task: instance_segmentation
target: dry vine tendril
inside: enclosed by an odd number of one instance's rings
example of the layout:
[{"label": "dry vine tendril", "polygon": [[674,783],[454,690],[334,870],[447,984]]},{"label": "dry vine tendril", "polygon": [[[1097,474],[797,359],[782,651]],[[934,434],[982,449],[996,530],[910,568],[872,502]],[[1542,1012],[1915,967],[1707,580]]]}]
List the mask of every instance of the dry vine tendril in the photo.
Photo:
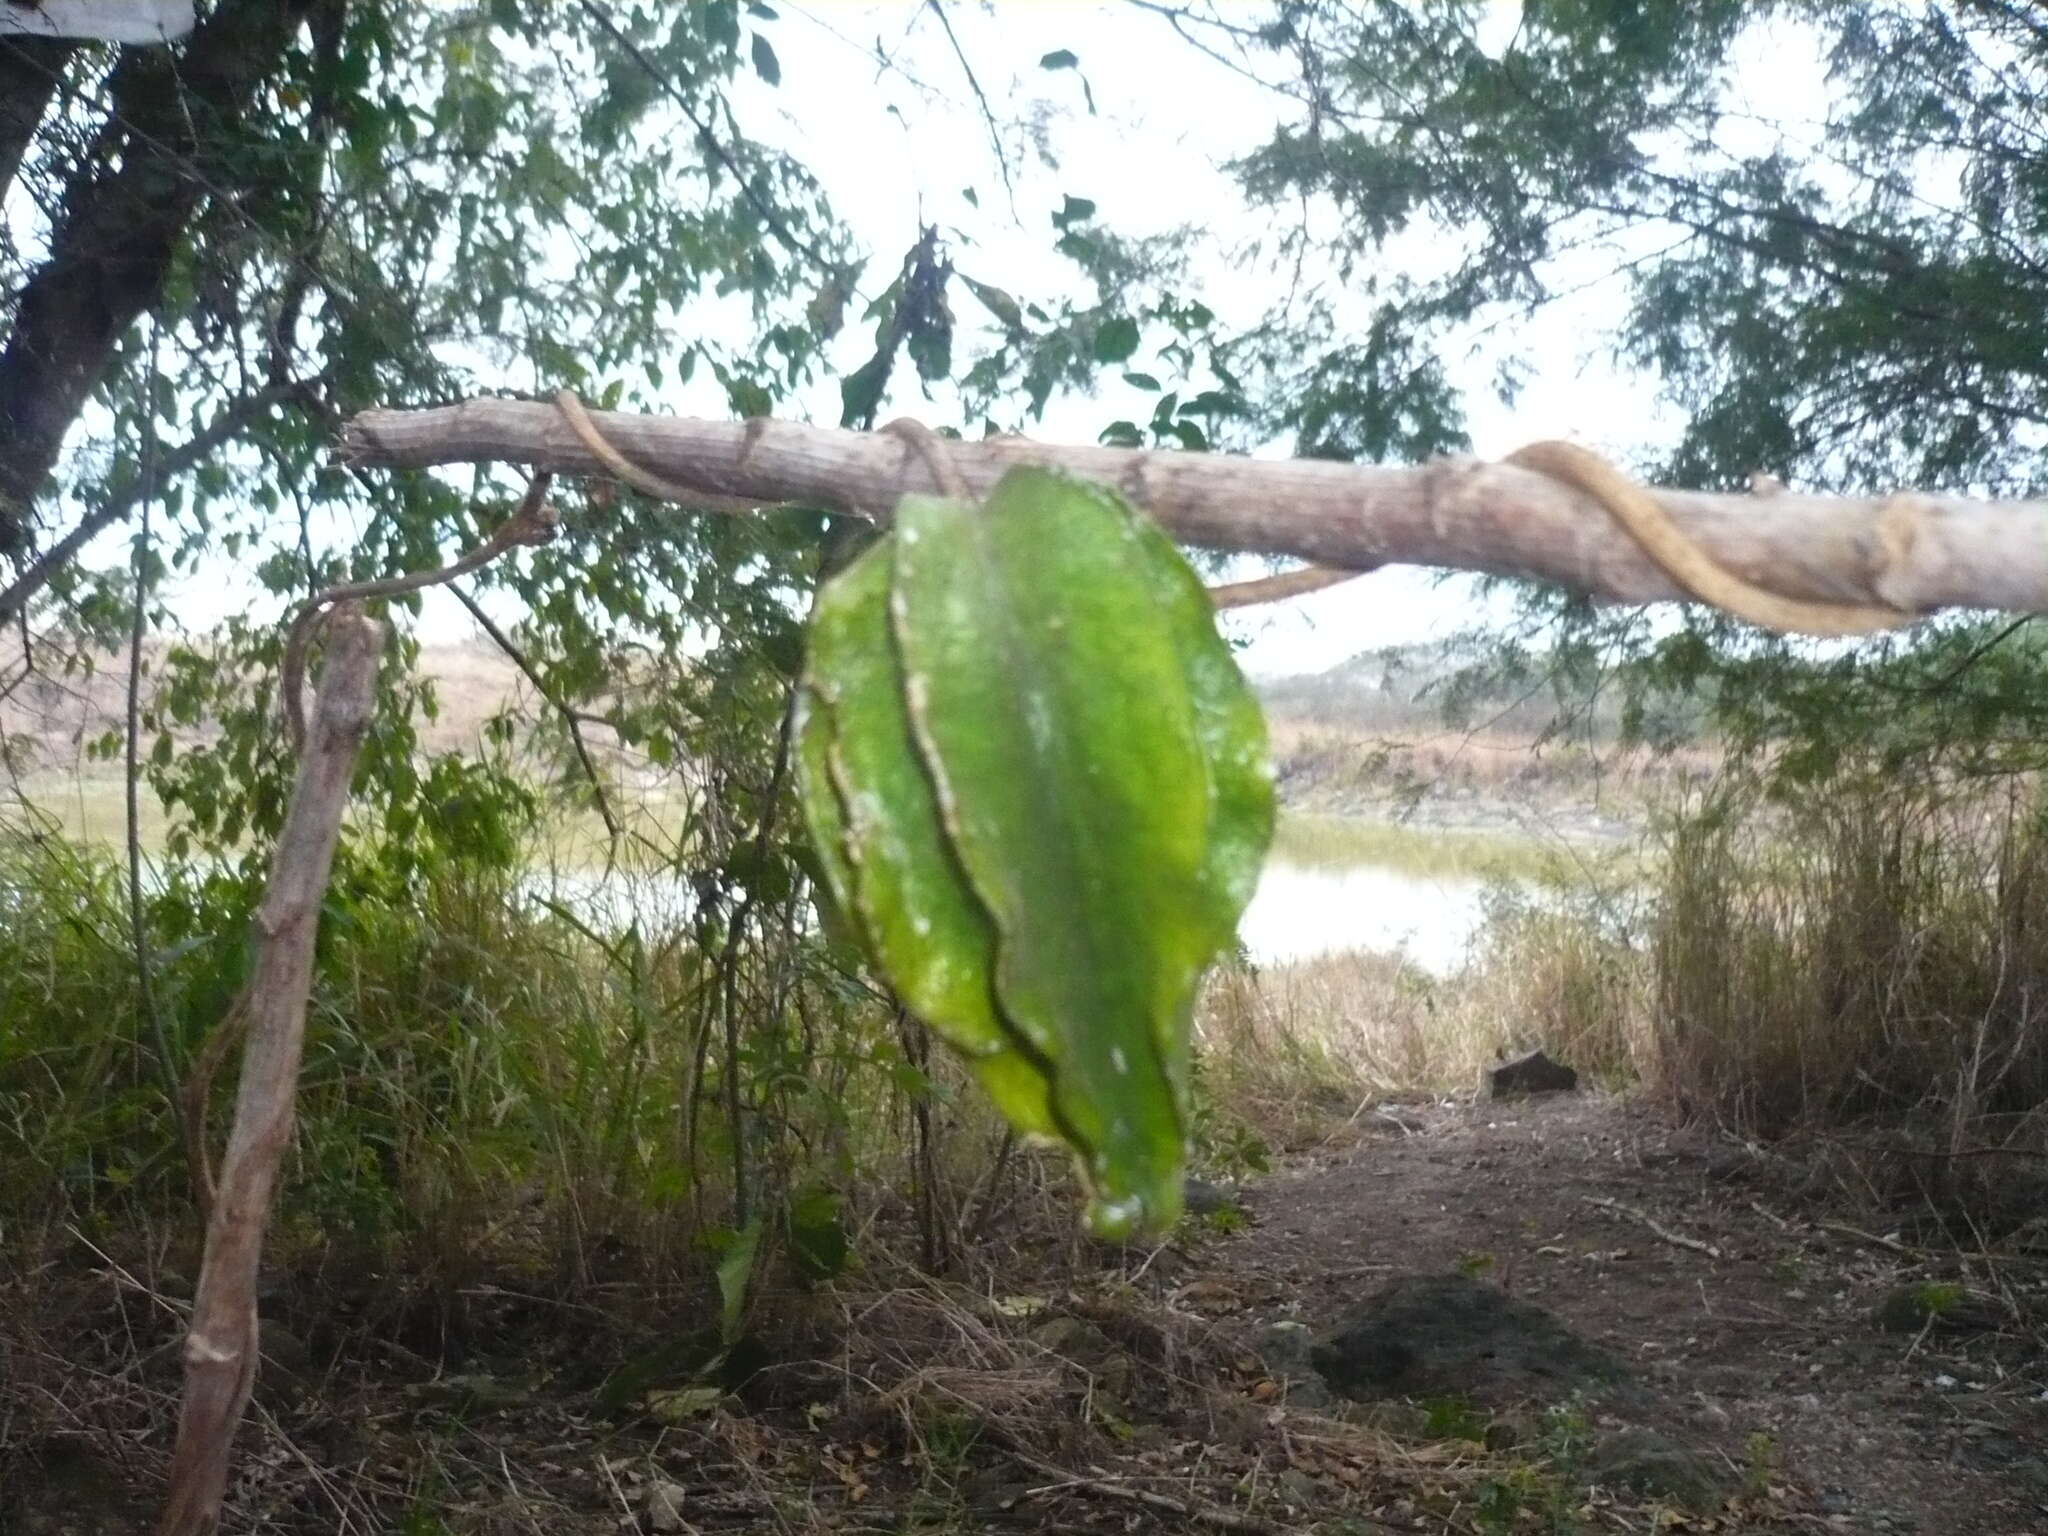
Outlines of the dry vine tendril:
[{"label": "dry vine tendril", "polygon": [[543,471],[533,478],[518,508],[481,544],[445,568],[396,577],[337,585],[318,592],[301,603],[290,625],[282,663],[280,687],[290,741],[295,752],[303,749],[306,731],[303,700],[306,657],[313,638],[327,612],[340,602],[388,597],[445,583],[479,568],[512,547],[545,545],[557,537],[559,516],[544,498],[553,476]]}]

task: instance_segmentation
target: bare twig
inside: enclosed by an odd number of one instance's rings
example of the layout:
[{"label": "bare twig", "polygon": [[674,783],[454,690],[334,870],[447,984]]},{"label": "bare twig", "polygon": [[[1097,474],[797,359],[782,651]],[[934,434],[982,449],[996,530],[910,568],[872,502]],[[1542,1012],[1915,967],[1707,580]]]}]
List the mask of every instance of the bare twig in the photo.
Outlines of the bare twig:
[{"label": "bare twig", "polygon": [[1212,606],[1221,610],[1285,600],[1328,588],[1369,573],[1372,567],[1345,569],[1323,566],[1309,566],[1258,578],[1208,588]]},{"label": "bare twig", "polygon": [[468,611],[482,630],[518,668],[540,696],[564,720],[576,756],[589,784],[609,839],[615,843],[622,835],[623,827],[612,806],[602,778],[581,730],[584,716],[557,697],[525,654],[486,613],[473,597],[456,584],[450,582],[449,590]]},{"label": "bare twig", "polygon": [[1093,1495],[1143,1505],[1205,1526],[1251,1536],[1279,1536],[1284,1528],[1253,1516],[1144,1489],[1101,1476],[1083,1476],[1014,1450],[1010,1451],[1013,1459],[1056,1482],[1044,1492],[1071,1489]]},{"label": "bare twig", "polygon": [[129,638],[129,670],[125,700],[124,785],[125,833],[130,923],[139,1010],[148,1027],[174,1118],[183,1123],[177,1071],[154,985],[154,968],[143,896],[139,790],[141,775],[140,741],[143,653],[148,624],[151,545],[150,509],[156,493],[157,447],[158,339],[154,326],[148,361],[149,375],[139,456],[139,520],[133,554],[133,606]]},{"label": "bare twig", "polygon": [[552,476],[544,472],[535,475],[518,509],[481,544],[444,568],[389,578],[341,584],[319,591],[301,603],[290,625],[282,663],[280,687],[288,730],[295,750],[303,748],[305,733],[302,697],[306,655],[321,615],[333,605],[393,596],[448,582],[483,566],[511,547],[547,544],[557,532],[557,515],[544,497]]},{"label": "bare twig", "polygon": [[1586,1203],[1620,1215],[1641,1225],[1659,1240],[1671,1245],[1719,1259],[1724,1256],[1718,1247],[1673,1231],[1663,1226],[1641,1210],[1614,1200],[1602,1197],[1587,1196],[1582,1197]]}]

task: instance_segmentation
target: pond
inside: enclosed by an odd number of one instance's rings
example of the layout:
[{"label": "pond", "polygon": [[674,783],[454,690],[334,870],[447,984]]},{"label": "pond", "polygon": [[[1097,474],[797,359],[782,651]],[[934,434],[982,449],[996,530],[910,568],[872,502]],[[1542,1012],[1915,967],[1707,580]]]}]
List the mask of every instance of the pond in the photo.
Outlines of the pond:
[{"label": "pond", "polygon": [[[1529,872],[1536,849],[1517,840],[1416,828],[1359,818],[1292,815],[1285,817],[1252,902],[1240,924],[1240,934],[1253,961],[1271,965],[1347,949],[1401,950],[1423,968],[1440,975],[1457,970],[1483,917],[1483,897],[1489,885]],[[670,877],[620,875],[604,880],[587,871],[568,870],[535,877],[531,889],[551,894],[601,926],[622,927],[635,916],[658,923],[681,919],[690,908],[687,888]]]},{"label": "pond", "polygon": [[1240,935],[1253,962],[1271,965],[1344,949],[1401,950],[1418,965],[1441,976],[1458,968],[1483,917],[1482,902],[1487,882],[1474,876],[1436,875],[1362,861],[1346,865],[1298,863],[1278,851],[1268,861],[1255,895],[1240,924]]}]

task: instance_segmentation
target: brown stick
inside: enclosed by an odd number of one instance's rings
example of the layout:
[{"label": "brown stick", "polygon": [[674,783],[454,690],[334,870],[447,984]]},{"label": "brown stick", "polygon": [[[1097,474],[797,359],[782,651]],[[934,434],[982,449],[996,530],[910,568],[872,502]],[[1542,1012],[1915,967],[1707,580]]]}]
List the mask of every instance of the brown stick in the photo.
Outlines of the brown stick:
[{"label": "brown stick", "polygon": [[291,1136],[317,925],[358,749],[371,721],[377,664],[386,631],[350,603],[333,611],[313,724],[255,925],[256,957],[247,993],[247,1039],[234,1119],[208,1222],[205,1253],[185,1346],[185,1392],[159,1536],[205,1536],[218,1522],[233,1434],[253,1385],[259,1349],[254,1287],[277,1173]]},{"label": "brown stick", "polygon": [[304,669],[308,650],[323,613],[339,603],[398,595],[449,582],[489,563],[509,547],[546,545],[556,537],[558,517],[544,497],[551,477],[544,471],[533,478],[518,508],[486,540],[444,568],[392,577],[337,585],[313,594],[300,604],[290,624],[282,662],[280,690],[288,733],[294,750],[303,749],[305,734],[302,699]]},{"label": "brown stick", "polygon": [[[1018,463],[1054,464],[1115,486],[1185,542],[1209,548],[1277,554],[1350,570],[1388,563],[1429,565],[1538,579],[1618,602],[1664,601],[1689,595],[1615,520],[1595,496],[1532,468],[1449,457],[1415,467],[1253,460],[1220,454],[1043,445],[1015,437],[948,444],[950,458],[971,494],[984,497],[1005,468]],[[1954,606],[2048,612],[2048,504],[1919,494],[1856,498],[1799,495],[1768,489],[1763,495],[1651,491],[1682,533],[1721,569],[1792,600],[1870,605],[1917,615]],[[705,506],[804,504],[884,521],[901,493],[936,489],[890,438],[773,420],[711,421],[596,412],[591,417],[607,441]],[[484,399],[425,411],[365,411],[344,426],[340,452],[351,464],[392,469],[506,459],[575,475],[605,472],[551,402]]]}]

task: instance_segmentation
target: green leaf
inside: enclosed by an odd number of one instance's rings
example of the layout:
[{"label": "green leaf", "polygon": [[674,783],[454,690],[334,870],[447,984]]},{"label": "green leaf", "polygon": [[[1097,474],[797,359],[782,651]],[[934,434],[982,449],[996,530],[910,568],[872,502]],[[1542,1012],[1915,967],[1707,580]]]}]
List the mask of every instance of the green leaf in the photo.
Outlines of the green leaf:
[{"label": "green leaf", "polygon": [[1055,228],[1066,229],[1073,224],[1091,219],[1097,211],[1097,204],[1092,200],[1065,194],[1061,210],[1051,216]]},{"label": "green leaf", "polygon": [[1105,322],[1097,332],[1094,342],[1093,354],[1096,361],[1106,365],[1120,363],[1131,357],[1139,345],[1140,331],[1136,321],[1128,317],[1116,317]]},{"label": "green leaf", "polygon": [[887,611],[895,541],[878,542],[820,592],[813,618],[810,663],[800,704],[798,759],[800,789],[815,848],[840,910],[855,923],[877,965],[906,1004],[963,1056],[1010,1123],[1029,1134],[1056,1135],[1042,1071],[1020,1054],[994,1007],[995,935],[986,911],[966,885],[947,842],[928,772],[917,756]]},{"label": "green leaf", "polygon": [[745,1305],[763,1230],[762,1220],[758,1216],[743,1228],[731,1234],[715,1268],[721,1297],[721,1339],[728,1348],[739,1336],[744,1317]]},{"label": "green leaf", "polygon": [[977,300],[1010,330],[1019,331],[1025,327],[1022,312],[1017,300],[1002,288],[983,283],[964,273],[959,273],[960,278]]},{"label": "green leaf", "polygon": [[1060,49],[1044,54],[1040,60],[1040,67],[1047,70],[1055,70],[1072,69],[1078,67],[1078,57],[1069,49]]},{"label": "green leaf", "polygon": [[1123,374],[1124,382],[1133,387],[1156,392],[1162,387],[1157,378],[1148,373],[1131,371]]},{"label": "green leaf", "polygon": [[1163,1229],[1178,1216],[1188,1120],[1189,1027],[1196,987],[1250,898],[1273,819],[1262,719],[1215,627],[1206,593],[1165,535],[1112,492],[1044,469],[1009,471],[981,510],[938,498],[905,498],[894,533],[830,583],[818,600],[799,745],[800,790],[829,883],[859,919],[879,970],[948,1043],[963,1051],[1004,1112],[1025,1132],[1055,1134],[1076,1153],[1097,1234],[1120,1238]]},{"label": "green leaf", "polygon": [[844,1271],[851,1256],[851,1243],[842,1217],[838,1197],[828,1190],[816,1189],[793,1196],[788,1207],[788,1236],[790,1256],[802,1276],[813,1283],[832,1278]]},{"label": "green leaf", "polygon": [[751,36],[751,56],[753,67],[760,78],[772,87],[779,86],[781,78],[779,61],[770,43],[764,35],[756,33]]}]

